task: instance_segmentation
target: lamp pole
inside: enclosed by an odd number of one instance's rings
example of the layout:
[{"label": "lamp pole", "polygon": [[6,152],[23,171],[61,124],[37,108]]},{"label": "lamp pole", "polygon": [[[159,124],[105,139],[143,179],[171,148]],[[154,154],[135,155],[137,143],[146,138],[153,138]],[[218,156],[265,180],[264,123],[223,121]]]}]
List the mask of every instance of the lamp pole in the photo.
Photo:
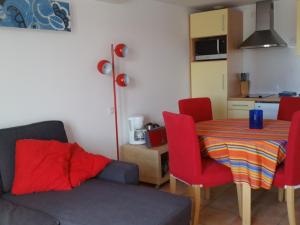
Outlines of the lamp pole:
[{"label": "lamp pole", "polygon": [[126,45],[122,43],[120,43],[115,46],[111,43],[111,63],[107,60],[102,60],[98,62],[97,68],[100,73],[105,75],[109,75],[112,74],[113,90],[114,107],[115,127],[116,146],[117,150],[117,158],[119,161],[119,144],[118,125],[118,118],[117,101],[116,84],[117,84],[121,87],[126,87],[129,83],[129,77],[127,74],[123,73],[116,76],[115,59],[115,54],[119,57],[124,57],[127,55],[128,49]]},{"label": "lamp pole", "polygon": [[114,47],[113,43],[112,45],[111,43],[111,51],[112,65],[113,87],[114,104],[114,108],[115,126],[115,134],[116,140],[117,154],[117,158],[119,161],[119,146],[118,129],[118,115],[117,104],[116,87],[116,82],[115,65]]}]

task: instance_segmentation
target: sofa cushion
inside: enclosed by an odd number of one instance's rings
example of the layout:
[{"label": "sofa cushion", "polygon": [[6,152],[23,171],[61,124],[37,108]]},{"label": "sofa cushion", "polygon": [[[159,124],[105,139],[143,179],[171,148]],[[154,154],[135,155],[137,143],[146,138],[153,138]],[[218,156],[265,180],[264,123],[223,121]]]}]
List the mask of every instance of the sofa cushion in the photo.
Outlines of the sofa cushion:
[{"label": "sofa cushion", "polygon": [[104,181],[97,179],[92,179],[75,188],[71,191],[65,192],[49,192],[18,196],[14,196],[8,193],[3,195],[4,198],[18,204],[32,208],[41,210],[51,215],[59,220],[62,225],[188,225],[190,220],[191,206],[190,199],[185,197],[177,196],[150,188],[131,185],[126,185]]},{"label": "sofa cushion", "polygon": [[90,153],[86,152],[79,144],[76,143],[72,145],[72,154],[70,164],[70,182],[73,188],[78,186],[85,181],[89,179],[94,177],[104,169],[112,160],[106,157],[101,155],[97,155]]},{"label": "sofa cushion", "polygon": [[17,195],[38,192],[53,191],[51,190],[59,191],[70,190],[71,188],[69,173],[72,144],[59,142],[60,141],[36,140],[27,139],[25,140],[18,140],[16,143],[15,175],[12,189],[12,193]]},{"label": "sofa cushion", "polygon": [[11,189],[14,177],[15,157],[15,145],[17,140],[22,139],[30,139],[51,140],[55,140],[63,142],[68,142],[67,137],[65,132],[63,123],[59,121],[48,121],[44,122],[36,123],[33,124],[22,126],[3,129],[0,129],[0,172],[2,180],[2,188],[4,192],[9,192]]},{"label": "sofa cushion", "polygon": [[8,201],[1,199],[0,200],[0,225],[59,225],[59,221],[51,216],[43,212],[36,210],[30,209],[25,207],[19,206]]}]

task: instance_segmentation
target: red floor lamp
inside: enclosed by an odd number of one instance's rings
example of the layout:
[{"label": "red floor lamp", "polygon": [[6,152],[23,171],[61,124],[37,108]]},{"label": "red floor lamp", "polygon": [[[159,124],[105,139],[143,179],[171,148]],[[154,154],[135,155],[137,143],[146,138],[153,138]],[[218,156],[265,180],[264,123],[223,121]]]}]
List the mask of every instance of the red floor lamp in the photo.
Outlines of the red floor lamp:
[{"label": "red floor lamp", "polygon": [[116,84],[121,87],[126,87],[129,83],[129,78],[127,74],[123,73],[120,74],[116,76],[115,65],[115,55],[122,58],[126,56],[128,52],[128,48],[125,44],[121,43],[122,44],[116,44],[118,45],[111,44],[111,61],[107,60],[101,60],[98,64],[98,70],[101,74],[105,75],[109,75],[112,74],[113,84],[114,107],[115,125],[116,144],[117,150],[117,158],[119,161],[119,146],[118,127],[118,118],[117,101],[116,88]]}]

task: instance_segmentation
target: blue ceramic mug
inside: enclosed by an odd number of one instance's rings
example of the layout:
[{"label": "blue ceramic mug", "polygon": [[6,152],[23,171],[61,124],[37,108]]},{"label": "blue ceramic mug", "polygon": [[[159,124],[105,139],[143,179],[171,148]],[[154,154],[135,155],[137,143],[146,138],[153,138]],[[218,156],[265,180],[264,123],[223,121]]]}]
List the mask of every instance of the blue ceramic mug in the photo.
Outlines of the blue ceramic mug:
[{"label": "blue ceramic mug", "polygon": [[263,110],[255,109],[249,111],[249,125],[250,129],[263,129]]}]

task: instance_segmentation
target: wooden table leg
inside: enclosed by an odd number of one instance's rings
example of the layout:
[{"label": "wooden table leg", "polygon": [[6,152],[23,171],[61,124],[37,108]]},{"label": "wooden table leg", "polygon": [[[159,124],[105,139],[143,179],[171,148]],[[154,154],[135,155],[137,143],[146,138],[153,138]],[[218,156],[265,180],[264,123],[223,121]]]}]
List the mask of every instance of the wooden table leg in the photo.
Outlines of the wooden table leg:
[{"label": "wooden table leg", "polygon": [[285,195],[284,190],[283,188],[278,188],[278,200],[279,202],[283,202],[285,198],[284,197],[284,193]]},{"label": "wooden table leg", "polygon": [[242,225],[251,225],[251,188],[249,184],[245,183],[243,183],[242,186],[242,221]]},{"label": "wooden table leg", "polygon": [[237,193],[238,200],[239,214],[240,218],[242,218],[242,184],[240,183],[236,183]]}]

